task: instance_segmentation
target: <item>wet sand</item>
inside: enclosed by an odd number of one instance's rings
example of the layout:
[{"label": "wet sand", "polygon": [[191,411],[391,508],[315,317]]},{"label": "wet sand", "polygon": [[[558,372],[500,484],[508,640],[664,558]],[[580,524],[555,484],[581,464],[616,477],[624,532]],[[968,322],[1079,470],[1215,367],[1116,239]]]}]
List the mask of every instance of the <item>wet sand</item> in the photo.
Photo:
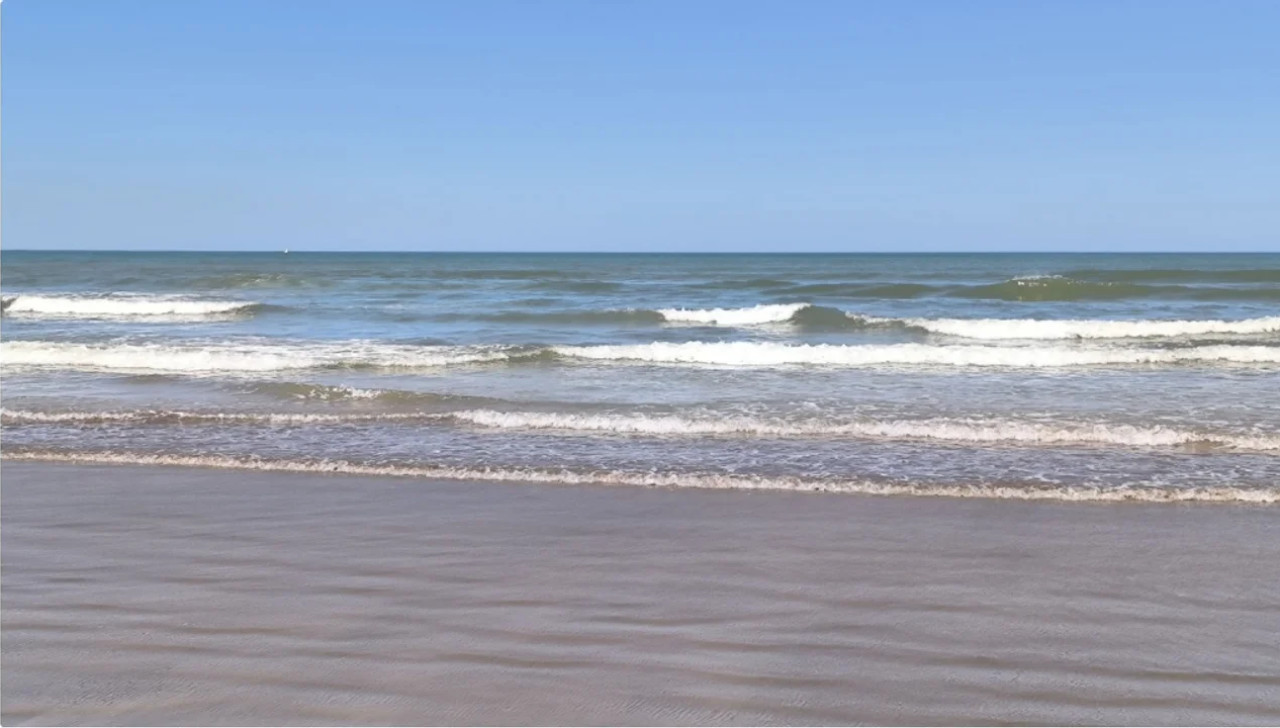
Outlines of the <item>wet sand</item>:
[{"label": "wet sand", "polygon": [[2,465],[3,724],[820,724],[839,723],[1280,724],[1280,507],[1025,503],[980,500],[536,485],[14,462]]}]

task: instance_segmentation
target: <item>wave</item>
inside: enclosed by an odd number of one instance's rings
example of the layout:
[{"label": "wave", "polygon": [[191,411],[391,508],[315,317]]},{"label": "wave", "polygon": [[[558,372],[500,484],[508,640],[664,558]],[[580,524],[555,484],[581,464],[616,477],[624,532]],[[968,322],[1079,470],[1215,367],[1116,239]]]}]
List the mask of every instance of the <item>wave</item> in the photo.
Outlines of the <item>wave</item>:
[{"label": "wave", "polygon": [[558,279],[554,280],[535,280],[527,284],[525,288],[531,290],[540,290],[561,293],[582,293],[586,294],[611,292],[619,290],[623,287],[622,283],[611,281],[600,281],[566,280]]},{"label": "wave", "polygon": [[9,446],[3,456],[10,461],[46,461],[121,465],[174,466],[313,474],[334,474],[455,480],[485,480],[498,482],[746,490],[767,490],[897,496],[975,498],[1041,501],[1095,502],[1280,504],[1280,487],[1247,487],[1221,486],[1169,487],[1142,484],[1110,487],[1004,483],[947,484],[757,476],[718,473],[638,472],[611,470],[586,471],[547,468],[462,466],[423,464],[376,464],[345,460],[270,459],[219,455],[184,455],[105,451],[34,449]]},{"label": "wave", "polygon": [[428,317],[434,321],[452,322],[459,321],[480,321],[510,323],[608,325],[658,325],[665,324],[743,327],[787,323],[806,325],[816,324],[825,314],[826,324],[840,328],[856,327],[856,321],[837,309],[816,306],[806,303],[764,304],[741,308],[689,309],[676,308],[650,309],[637,308],[590,310],[526,311],[519,310],[488,312],[434,314]]},{"label": "wave", "polygon": [[747,326],[788,322],[799,311],[811,305],[807,303],[791,303],[789,304],[765,304],[744,308],[686,309],[676,308],[660,309],[656,311],[669,323],[727,326]]},{"label": "wave", "polygon": [[307,383],[266,381],[254,383],[244,388],[251,392],[287,400],[338,401],[381,399],[390,390],[370,389],[336,385],[311,384]]},{"label": "wave", "polygon": [[523,322],[646,324],[667,323],[743,327],[779,324],[791,324],[801,329],[815,331],[853,331],[873,329],[897,329],[905,332],[932,333],[981,340],[1093,339],[1179,337],[1215,334],[1254,335],[1280,332],[1280,316],[1233,320],[981,319],[890,318],[861,315],[831,307],[802,303],[765,304],[741,308],[690,309],[670,308],[653,311],[641,309],[559,312],[507,312],[474,316],[484,320]]},{"label": "wave", "polygon": [[485,321],[507,323],[605,325],[662,324],[666,321],[665,317],[657,311],[643,309],[606,309],[601,310],[551,311],[504,311],[469,314],[457,313],[432,315],[431,320],[446,322],[461,321]]},{"label": "wave", "polygon": [[219,317],[247,314],[263,307],[261,303],[240,301],[213,301],[141,296],[112,296],[98,297],[19,295],[5,298],[1,303],[4,313],[66,318],[105,319],[114,318],[170,317],[183,318]]},{"label": "wave", "polygon": [[998,319],[896,318],[866,316],[808,303],[766,304],[741,309],[661,309],[657,312],[668,322],[697,323],[736,326],[788,323],[809,330],[844,330],[895,329],[986,340],[1085,339],[1174,337],[1216,334],[1256,335],[1280,332],[1280,316],[1233,320]]},{"label": "wave", "polygon": [[1088,268],[1068,271],[1061,275],[1066,278],[1112,282],[1145,281],[1219,282],[1240,283],[1280,283],[1280,269],[1270,268],[1242,269],[1108,269]]},{"label": "wave", "polygon": [[268,273],[240,272],[206,277],[195,280],[192,285],[196,288],[205,289],[255,288],[312,288],[332,285],[332,282],[324,278],[316,277],[311,278],[285,273]]},{"label": "wave", "polygon": [[940,346],[912,343],[881,345],[784,344],[769,342],[657,342],[638,345],[558,346],[552,350],[563,356],[587,360],[766,367],[792,365],[813,365],[855,367],[883,365],[932,365],[937,366],[1038,368],[1084,366],[1203,363],[1280,364],[1280,347],[1221,345],[1180,349],[1086,348],[1060,346],[1010,347],[975,345]]},{"label": "wave", "polygon": [[696,418],[674,415],[509,411],[478,409],[443,412],[370,412],[305,413],[213,412],[165,410],[89,411],[40,411],[0,408],[0,420],[7,424],[48,424],[95,425],[119,423],[148,425],[167,424],[245,424],[290,425],[425,421],[448,422],[498,430],[545,430],[578,433],[680,437],[705,437],[842,438],[895,441],[932,441],[971,445],[1000,444],[1047,446],[1113,446],[1133,448],[1182,448],[1197,451],[1240,451],[1263,452],[1280,450],[1280,433],[1230,433],[1187,430],[1163,425],[1141,426],[1101,422],[1060,421],[1051,423],[1006,418],[934,418],[846,421],[781,419],[738,416]]},{"label": "wave", "polygon": [[765,292],[776,295],[795,296],[820,296],[877,299],[907,299],[939,294],[946,291],[947,287],[926,284],[910,283],[815,283],[774,288]]},{"label": "wave", "polygon": [[765,288],[785,288],[797,285],[794,281],[783,279],[759,277],[743,279],[716,279],[705,281],[700,281],[693,286],[700,290],[710,289],[725,290],[753,290]]},{"label": "wave", "polygon": [[1122,282],[1104,282],[1084,281],[1057,275],[1017,277],[995,284],[962,287],[953,290],[952,295],[966,298],[989,299],[1012,301],[1055,301],[1108,300],[1151,295],[1155,292],[1152,287]]},{"label": "wave", "polygon": [[846,312],[839,309],[805,302],[780,304],[764,304],[741,308],[691,309],[660,309],[656,312],[666,323],[710,325],[728,327],[744,327],[781,324],[790,324],[802,329],[816,331],[833,331],[856,330],[881,327],[891,328],[895,326],[910,329],[917,328],[903,320],[869,317]]},{"label": "wave", "polygon": [[968,444],[1109,445],[1140,448],[1190,447],[1261,451],[1280,450],[1280,433],[1268,434],[1212,433],[1178,429],[1166,426],[1137,426],[1113,423],[1067,422],[1048,423],[1011,419],[981,418],[940,418],[842,422],[820,421],[793,421],[747,417],[695,418],[661,415],[593,414],[475,410],[449,413],[450,419],[495,429],[540,429],[583,432],[669,436],[739,435],[777,437],[849,437],[863,439],[943,441]]},{"label": "wave", "polygon": [[481,346],[421,346],[386,344],[373,342],[314,342],[291,344],[232,344],[186,345],[114,343],[93,345],[43,341],[10,341],[0,346],[4,365],[117,370],[149,370],[191,372],[257,372],[317,368],[428,368],[509,360],[521,356],[518,351],[505,347]]},{"label": "wave", "polygon": [[404,421],[440,419],[437,415],[425,413],[281,413],[213,412],[170,410],[149,410],[82,412],[48,412],[0,409],[0,420],[8,424],[50,424],[95,425],[123,423],[145,425],[180,424],[251,424],[274,425],[345,424],[369,422]]},{"label": "wave", "polygon": [[246,391],[285,401],[349,402],[354,401],[366,401],[395,406],[436,406],[440,405],[457,406],[491,406],[507,404],[508,400],[492,397],[395,389],[380,389],[281,381],[261,381],[238,387],[238,391]]},{"label": "wave", "polygon": [[1063,320],[1011,319],[870,319],[883,322],[896,322],[930,332],[972,339],[995,340],[1141,338],[1192,336],[1211,334],[1260,334],[1280,332],[1280,316],[1238,320],[1091,320],[1085,319]]},{"label": "wave", "polygon": [[947,296],[974,299],[991,299],[1015,302],[1050,302],[1095,301],[1159,297],[1177,299],[1212,301],[1241,300],[1280,300],[1280,288],[1272,287],[1239,288],[1214,286],[1137,283],[1136,279],[1088,280],[1062,275],[1016,277],[996,284],[952,287],[941,294]]},{"label": "wave", "polygon": [[1178,348],[1081,347],[1065,345],[1024,346],[899,344],[877,345],[792,344],[769,342],[659,342],[635,345],[556,346],[547,348],[481,345],[469,346],[389,344],[376,342],[332,342],[201,344],[82,344],[48,341],[9,341],[0,346],[0,360],[6,366],[192,373],[243,373],[309,369],[369,368],[430,368],[500,362],[517,363],[563,358],[567,360],[763,367],[802,365],[861,367],[889,365],[926,366],[1034,368],[1121,365],[1170,365],[1194,363],[1280,364],[1280,347],[1224,344]]},{"label": "wave", "polygon": [[1206,301],[1265,301],[1280,300],[1280,288],[1273,285],[1238,287],[1239,283],[1276,283],[1271,272],[1265,271],[1253,276],[1247,271],[1237,271],[1235,275],[1214,276],[1209,273],[1200,281],[1190,275],[1179,277],[1176,271],[1156,272],[1153,276],[1109,274],[1105,272],[1082,270],[1060,275],[1020,276],[993,283],[976,284],[899,282],[893,283],[871,283],[825,282],[771,287],[761,292],[781,296],[826,297],[869,299],[912,299],[928,297],[1035,302],[1103,301],[1140,298],[1163,298]]}]

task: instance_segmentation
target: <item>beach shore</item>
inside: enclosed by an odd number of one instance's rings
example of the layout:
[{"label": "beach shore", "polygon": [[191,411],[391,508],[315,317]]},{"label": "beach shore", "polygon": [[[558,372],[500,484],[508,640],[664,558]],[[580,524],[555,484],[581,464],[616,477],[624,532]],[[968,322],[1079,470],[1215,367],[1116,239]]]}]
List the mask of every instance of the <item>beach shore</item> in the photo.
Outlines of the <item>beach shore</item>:
[{"label": "beach shore", "polygon": [[1028,724],[1276,724],[1280,712],[1280,508],[1265,506],[1034,503],[961,499],[517,484],[171,468],[10,462],[3,464],[3,724]]}]

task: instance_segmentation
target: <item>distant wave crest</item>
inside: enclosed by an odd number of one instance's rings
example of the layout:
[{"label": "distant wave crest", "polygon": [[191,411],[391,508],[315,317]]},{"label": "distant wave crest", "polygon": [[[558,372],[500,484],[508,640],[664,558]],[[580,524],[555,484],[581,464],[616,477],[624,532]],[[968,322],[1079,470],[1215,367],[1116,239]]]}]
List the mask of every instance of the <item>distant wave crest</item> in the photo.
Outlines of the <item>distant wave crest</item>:
[{"label": "distant wave crest", "polygon": [[64,318],[102,319],[123,318],[194,318],[227,316],[248,314],[263,305],[255,302],[199,300],[144,296],[57,296],[24,294],[4,298],[0,304],[6,314]]}]

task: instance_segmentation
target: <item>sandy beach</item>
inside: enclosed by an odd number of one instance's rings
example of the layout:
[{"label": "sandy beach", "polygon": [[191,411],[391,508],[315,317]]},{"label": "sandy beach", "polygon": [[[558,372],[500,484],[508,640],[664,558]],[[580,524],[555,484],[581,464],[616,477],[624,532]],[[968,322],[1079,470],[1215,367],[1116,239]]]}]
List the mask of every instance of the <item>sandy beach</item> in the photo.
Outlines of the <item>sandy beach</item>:
[{"label": "sandy beach", "polygon": [[526,485],[164,468],[8,463],[3,466],[3,720],[5,724],[822,724],[845,723],[1273,724],[1280,721],[1280,511],[1272,507],[1016,503],[979,500]]}]

